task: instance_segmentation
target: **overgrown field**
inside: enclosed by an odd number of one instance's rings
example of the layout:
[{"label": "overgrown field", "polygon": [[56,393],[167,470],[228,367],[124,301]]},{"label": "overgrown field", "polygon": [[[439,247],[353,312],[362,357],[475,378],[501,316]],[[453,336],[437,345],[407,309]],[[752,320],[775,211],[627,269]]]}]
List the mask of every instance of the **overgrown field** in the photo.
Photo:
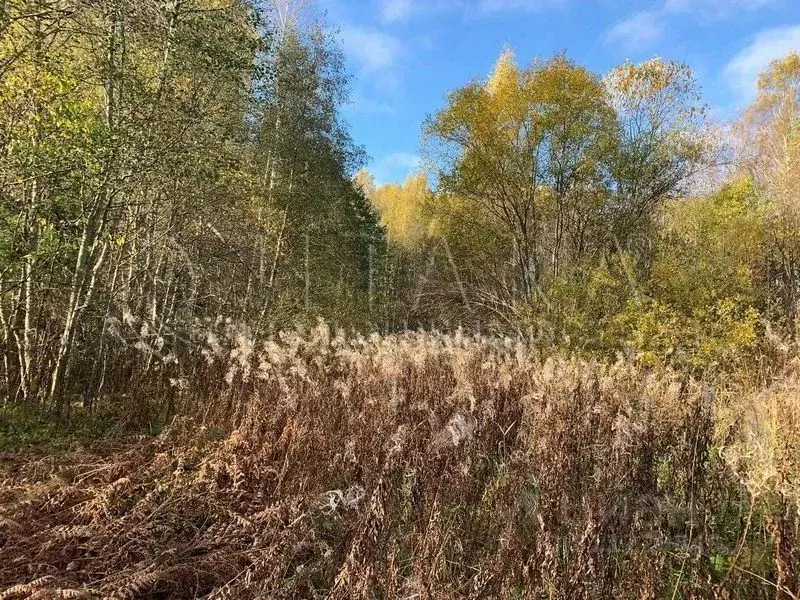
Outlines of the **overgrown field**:
[{"label": "overgrown field", "polygon": [[[288,333],[261,347],[233,329],[208,338],[193,370],[168,382],[172,425],[158,437],[108,441],[55,454],[39,448],[0,455],[0,591],[0,598],[786,598],[798,598],[798,504],[800,500],[800,363],[788,353],[776,373],[747,379],[697,381],[674,371],[641,368],[628,359],[605,365],[560,356],[544,357],[519,341],[421,333],[369,338],[334,336],[323,327],[304,335]],[[131,394],[123,401],[144,411],[148,402]]]}]

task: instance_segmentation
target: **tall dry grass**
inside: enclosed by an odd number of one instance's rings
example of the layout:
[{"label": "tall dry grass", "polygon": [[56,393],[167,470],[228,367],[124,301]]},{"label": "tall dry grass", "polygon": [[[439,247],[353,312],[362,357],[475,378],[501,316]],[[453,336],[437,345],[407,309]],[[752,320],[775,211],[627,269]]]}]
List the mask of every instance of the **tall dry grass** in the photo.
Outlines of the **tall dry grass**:
[{"label": "tall dry grass", "polygon": [[545,357],[518,340],[424,333],[365,337],[334,335],[323,325],[304,334],[287,332],[263,344],[253,342],[245,330],[224,323],[200,336],[193,358],[168,359],[160,381],[175,422],[161,437],[74,449],[63,456],[5,455],[0,470],[0,591],[0,598],[597,598],[798,598],[798,508],[800,483],[800,370],[788,357],[782,373],[758,389],[721,382],[697,382],[677,372],[641,369],[628,359],[606,364],[562,357]]}]

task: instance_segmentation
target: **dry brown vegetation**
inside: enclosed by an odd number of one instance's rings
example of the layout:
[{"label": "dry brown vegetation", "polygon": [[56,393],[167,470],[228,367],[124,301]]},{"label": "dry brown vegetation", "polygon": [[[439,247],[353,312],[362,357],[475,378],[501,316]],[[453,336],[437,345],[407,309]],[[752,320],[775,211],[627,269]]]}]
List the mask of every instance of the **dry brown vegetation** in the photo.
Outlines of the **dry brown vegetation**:
[{"label": "dry brown vegetation", "polygon": [[303,335],[292,332],[256,348],[242,331],[231,328],[209,337],[191,378],[172,379],[174,422],[162,436],[74,447],[64,455],[18,452],[0,457],[0,598],[701,598],[798,598],[798,502],[800,498],[800,376],[793,360],[759,389],[743,383],[698,382],[674,372],[644,369],[625,359],[609,365],[540,355],[518,340],[421,333],[367,338],[333,337],[324,326]]}]

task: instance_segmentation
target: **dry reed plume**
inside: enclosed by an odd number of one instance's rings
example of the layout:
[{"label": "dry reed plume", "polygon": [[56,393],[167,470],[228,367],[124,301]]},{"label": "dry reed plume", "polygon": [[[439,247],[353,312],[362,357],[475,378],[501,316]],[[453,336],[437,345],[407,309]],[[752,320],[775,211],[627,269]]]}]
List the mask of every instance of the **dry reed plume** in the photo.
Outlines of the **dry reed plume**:
[{"label": "dry reed plume", "polygon": [[73,449],[65,455],[6,454],[0,464],[0,598],[415,598],[798,598],[798,503],[800,499],[800,377],[790,363],[775,383],[755,392],[700,383],[670,371],[649,372],[623,359],[612,365],[539,355],[520,341],[419,333],[351,339],[321,327],[305,335],[290,333],[259,345],[231,327],[207,337],[193,370],[172,378],[170,402],[178,416],[162,436]]}]

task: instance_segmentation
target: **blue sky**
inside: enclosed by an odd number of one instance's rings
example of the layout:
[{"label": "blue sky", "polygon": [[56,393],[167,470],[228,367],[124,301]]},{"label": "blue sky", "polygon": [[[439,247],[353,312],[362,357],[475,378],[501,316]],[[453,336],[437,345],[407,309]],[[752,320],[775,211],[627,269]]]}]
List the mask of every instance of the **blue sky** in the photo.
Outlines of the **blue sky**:
[{"label": "blue sky", "polygon": [[326,20],[337,29],[353,80],[351,104],[344,111],[355,141],[364,146],[371,157],[369,169],[380,183],[402,180],[419,162],[421,125],[426,115],[442,108],[447,92],[476,78],[485,78],[505,46],[515,50],[519,64],[565,50],[570,58],[601,74],[628,59],[637,62],[656,56],[687,62],[693,69],[714,117],[721,120],[733,117],[754,94],[756,76],[772,59],[800,49],[800,0],[316,0],[317,8],[326,12]]}]

